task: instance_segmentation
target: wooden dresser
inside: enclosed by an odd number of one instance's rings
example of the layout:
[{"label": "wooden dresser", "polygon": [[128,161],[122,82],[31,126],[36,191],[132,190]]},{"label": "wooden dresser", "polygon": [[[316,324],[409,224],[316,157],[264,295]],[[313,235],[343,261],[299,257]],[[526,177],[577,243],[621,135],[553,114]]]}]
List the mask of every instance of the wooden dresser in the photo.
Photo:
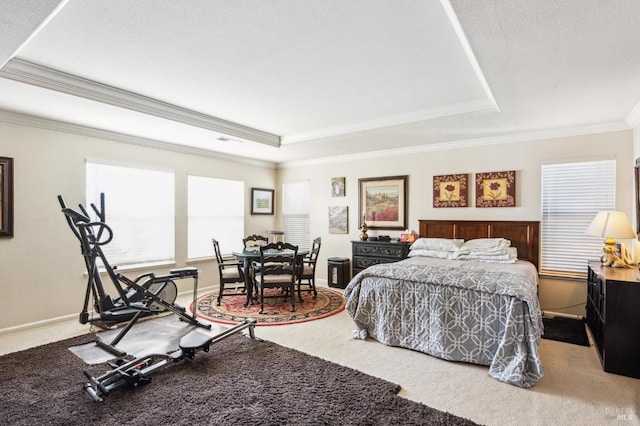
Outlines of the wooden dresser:
[{"label": "wooden dresser", "polygon": [[352,254],[353,276],[370,266],[375,264],[395,262],[404,259],[408,256],[410,244],[398,242],[374,241],[352,241]]},{"label": "wooden dresser", "polygon": [[593,336],[604,371],[640,379],[640,282],[637,278],[639,274],[637,268],[630,269],[606,267],[599,262],[588,262],[588,295],[586,308],[587,314],[587,324]]}]

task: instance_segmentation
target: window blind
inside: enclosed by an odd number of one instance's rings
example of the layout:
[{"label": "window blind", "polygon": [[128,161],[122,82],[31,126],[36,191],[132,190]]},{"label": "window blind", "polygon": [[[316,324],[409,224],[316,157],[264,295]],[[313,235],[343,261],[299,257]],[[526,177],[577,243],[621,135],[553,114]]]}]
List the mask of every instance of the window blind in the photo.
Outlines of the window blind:
[{"label": "window blind", "polygon": [[602,210],[615,210],[616,179],[615,160],[596,161],[543,165],[541,172],[541,207],[541,272],[553,274],[559,272],[586,273],[586,261],[600,259],[603,242],[601,238],[585,235],[585,231],[598,212]]},{"label": "window blind", "polygon": [[175,192],[174,173],[170,171],[157,170],[87,161],[86,166],[86,200],[88,206],[92,203],[99,207],[100,193],[105,193],[106,224],[113,230],[113,240],[102,248],[111,264],[121,266],[161,262],[174,262],[175,242]]},{"label": "window blind", "polygon": [[310,186],[308,181],[283,183],[283,220],[284,224],[285,240],[289,243],[299,246],[299,249],[309,249],[310,245],[310,227],[309,222],[310,200]]},{"label": "window blind", "polygon": [[221,250],[227,254],[242,248],[242,240],[244,236],[244,213],[245,207],[244,182],[232,180],[189,175],[188,180],[188,258],[192,259],[215,256],[211,240],[214,237],[220,244]]}]

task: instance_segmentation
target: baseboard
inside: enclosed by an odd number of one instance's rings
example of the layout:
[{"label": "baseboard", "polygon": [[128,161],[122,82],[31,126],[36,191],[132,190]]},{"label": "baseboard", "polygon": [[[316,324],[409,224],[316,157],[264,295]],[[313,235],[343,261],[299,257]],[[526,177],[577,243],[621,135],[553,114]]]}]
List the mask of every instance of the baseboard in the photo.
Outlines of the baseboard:
[{"label": "baseboard", "polygon": [[[23,331],[67,321],[72,320],[77,320],[79,314],[77,313],[61,316],[33,322],[23,324],[0,329],[0,335]],[[207,292],[217,290],[218,286],[217,285],[213,285],[198,289],[198,294],[201,295]],[[186,290],[178,293],[178,297],[186,296],[193,296],[193,290]],[[88,313],[92,315],[93,311]]]},{"label": "baseboard", "polygon": [[584,316],[579,315],[575,314],[570,314],[557,312],[547,311],[543,311],[542,313],[544,317],[559,317],[572,319],[579,320],[584,320]]},{"label": "baseboard", "polygon": [[67,321],[78,318],[78,313],[67,315],[28,323],[10,327],[0,329],[0,335],[12,333],[31,329],[53,324]]}]

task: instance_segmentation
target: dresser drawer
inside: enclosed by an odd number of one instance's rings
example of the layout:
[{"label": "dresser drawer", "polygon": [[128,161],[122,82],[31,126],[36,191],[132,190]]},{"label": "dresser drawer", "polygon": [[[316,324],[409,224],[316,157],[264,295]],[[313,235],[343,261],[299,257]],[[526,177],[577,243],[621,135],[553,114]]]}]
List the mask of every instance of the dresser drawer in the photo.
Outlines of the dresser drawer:
[{"label": "dresser drawer", "polygon": [[354,275],[370,266],[377,264],[396,262],[405,259],[408,255],[410,244],[404,243],[383,242],[375,241],[352,241],[352,257],[353,275]]},{"label": "dresser drawer", "polygon": [[404,246],[390,244],[386,245],[356,244],[354,248],[353,256],[358,256],[377,257],[381,258],[403,260],[406,256]]},{"label": "dresser drawer", "polygon": [[376,264],[396,262],[397,260],[385,258],[362,257],[355,256],[353,259],[354,265],[354,269],[358,269],[360,270]]}]

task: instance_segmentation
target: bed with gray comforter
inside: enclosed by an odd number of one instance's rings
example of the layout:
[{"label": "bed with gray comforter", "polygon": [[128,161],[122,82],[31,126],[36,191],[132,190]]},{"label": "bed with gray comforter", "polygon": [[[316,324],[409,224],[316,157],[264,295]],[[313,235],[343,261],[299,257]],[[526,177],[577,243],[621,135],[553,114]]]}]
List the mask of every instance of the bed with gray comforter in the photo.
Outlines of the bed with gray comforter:
[{"label": "bed with gray comforter", "polygon": [[384,344],[417,350],[446,360],[466,362],[489,366],[489,374],[496,379],[523,388],[531,387],[542,377],[543,373],[538,347],[543,328],[537,294],[538,276],[536,268],[530,262],[518,260],[514,263],[491,263],[423,257],[413,257],[396,263],[374,265],[364,270],[354,277],[345,290],[346,308],[356,324],[355,337],[359,339],[370,337]]}]

